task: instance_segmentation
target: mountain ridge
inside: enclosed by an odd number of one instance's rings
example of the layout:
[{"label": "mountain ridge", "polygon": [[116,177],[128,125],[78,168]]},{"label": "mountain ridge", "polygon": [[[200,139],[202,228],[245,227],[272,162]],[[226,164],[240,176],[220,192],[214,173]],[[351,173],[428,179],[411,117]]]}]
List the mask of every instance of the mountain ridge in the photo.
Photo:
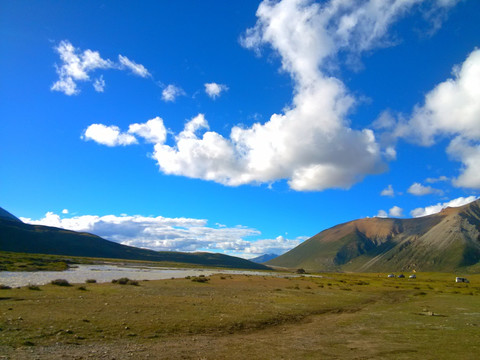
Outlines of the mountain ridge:
[{"label": "mountain ridge", "polygon": [[452,271],[456,269],[478,266],[480,261],[480,199],[469,204],[455,208],[447,208],[436,214],[412,219],[382,218],[369,218],[353,220],[327,229],[315,235],[287,253],[267,262],[268,265],[291,268],[303,268],[313,271],[405,271],[413,270],[432,271]]},{"label": "mountain ridge", "polygon": [[12,215],[16,219],[0,217],[0,251],[57,255],[136,260],[174,262],[216,267],[264,270],[270,269],[269,267],[240,258],[218,253],[209,253],[205,252],[191,253],[163,251],[161,252],[119,244],[85,232],[77,232],[60,228],[38,225],[25,224]]}]

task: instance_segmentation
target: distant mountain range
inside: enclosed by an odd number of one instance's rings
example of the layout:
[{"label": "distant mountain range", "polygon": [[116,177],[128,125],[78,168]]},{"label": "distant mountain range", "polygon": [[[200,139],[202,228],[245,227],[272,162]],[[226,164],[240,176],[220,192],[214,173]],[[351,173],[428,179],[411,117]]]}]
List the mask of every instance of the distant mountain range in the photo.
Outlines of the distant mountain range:
[{"label": "distant mountain range", "polygon": [[106,240],[93,234],[77,232],[53,227],[26,224],[5,210],[0,207],[0,251],[46,254],[89,257],[123,259],[149,261],[161,261],[194,264],[198,265],[230,268],[253,269],[270,269],[266,266],[236,257],[215,253],[190,253],[161,251],[160,252],[123,245]]},{"label": "distant mountain range", "polygon": [[249,260],[256,263],[264,263],[277,257],[279,256],[276,254],[264,254],[257,257],[250,259]]},{"label": "distant mountain range", "polygon": [[456,208],[447,208],[437,214],[412,219],[370,218],[356,220],[335,226],[319,233],[288,252],[265,263],[269,265],[290,268],[303,268],[309,271],[352,271],[359,272],[400,271],[443,271],[448,272],[460,269],[467,271],[480,271],[480,199],[464,206]]}]

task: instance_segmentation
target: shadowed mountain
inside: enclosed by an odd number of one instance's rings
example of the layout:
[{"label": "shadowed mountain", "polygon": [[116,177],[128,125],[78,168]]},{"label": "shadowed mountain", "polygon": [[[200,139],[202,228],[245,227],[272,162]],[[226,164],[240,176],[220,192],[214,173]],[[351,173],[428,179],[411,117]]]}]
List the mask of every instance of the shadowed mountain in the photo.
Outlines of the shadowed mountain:
[{"label": "shadowed mountain", "polygon": [[256,263],[263,263],[273,259],[279,256],[276,254],[264,254],[257,257],[250,259],[249,260]]},{"label": "shadowed mountain", "polygon": [[19,222],[21,223],[22,221],[13,215],[2,208],[0,206],[0,219],[4,219],[14,221]]},{"label": "shadowed mountain", "polygon": [[437,214],[412,219],[370,218],[356,220],[335,226],[319,233],[288,252],[266,263],[268,265],[292,268],[304,268],[310,271],[406,271],[410,270],[429,271],[451,271],[458,269],[476,271],[480,270],[480,199],[469,204],[456,208],[447,208]]},{"label": "shadowed mountain", "polygon": [[[230,268],[255,269],[269,269],[266,266],[236,257],[214,253],[189,253],[164,251],[160,252],[123,245],[106,240],[93,234],[77,232],[53,227],[25,224],[7,212],[2,209],[7,215],[0,217],[0,251],[76,256],[151,261],[162,261]],[[8,215],[14,218],[9,219]]]}]

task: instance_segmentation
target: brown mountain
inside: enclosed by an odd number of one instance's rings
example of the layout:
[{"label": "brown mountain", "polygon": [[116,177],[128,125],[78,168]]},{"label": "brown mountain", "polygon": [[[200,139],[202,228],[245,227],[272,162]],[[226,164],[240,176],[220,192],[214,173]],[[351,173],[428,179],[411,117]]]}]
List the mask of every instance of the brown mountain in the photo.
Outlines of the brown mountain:
[{"label": "brown mountain", "polygon": [[291,268],[304,268],[311,271],[407,271],[411,270],[426,271],[452,271],[458,269],[469,271],[480,271],[480,199],[469,204],[456,208],[447,208],[437,214],[412,219],[370,218],[356,220],[335,226],[319,233],[285,254],[267,262],[268,265]]}]

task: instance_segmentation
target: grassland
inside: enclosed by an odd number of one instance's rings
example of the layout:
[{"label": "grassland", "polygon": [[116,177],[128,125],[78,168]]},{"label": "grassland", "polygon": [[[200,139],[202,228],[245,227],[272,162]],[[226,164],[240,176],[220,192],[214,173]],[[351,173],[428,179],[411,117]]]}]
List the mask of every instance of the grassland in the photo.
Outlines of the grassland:
[{"label": "grassland", "polygon": [[89,358],[124,359],[410,359],[476,359],[480,349],[480,275],[469,276],[471,284],[455,284],[453,274],[419,273],[416,280],[386,278],[385,274],[324,274],[320,277],[300,277],[280,278],[265,276],[217,275],[204,282],[180,279],[139,282],[139,286],[112,284],[76,284],[70,287],[46,285],[33,290],[28,287],[0,290],[0,353],[7,359],[85,359]]}]

